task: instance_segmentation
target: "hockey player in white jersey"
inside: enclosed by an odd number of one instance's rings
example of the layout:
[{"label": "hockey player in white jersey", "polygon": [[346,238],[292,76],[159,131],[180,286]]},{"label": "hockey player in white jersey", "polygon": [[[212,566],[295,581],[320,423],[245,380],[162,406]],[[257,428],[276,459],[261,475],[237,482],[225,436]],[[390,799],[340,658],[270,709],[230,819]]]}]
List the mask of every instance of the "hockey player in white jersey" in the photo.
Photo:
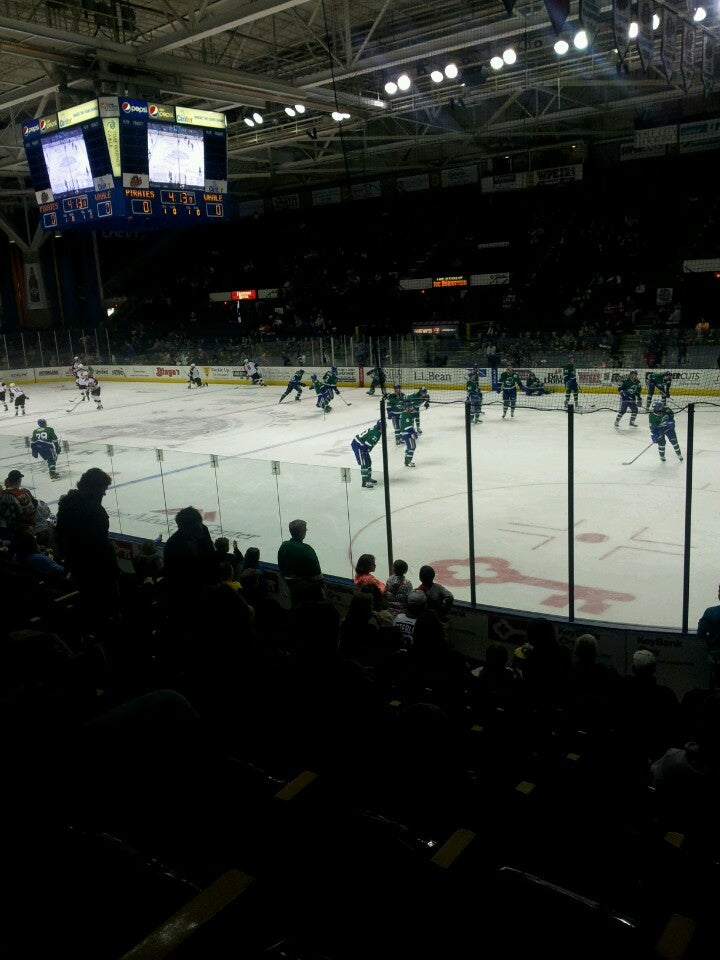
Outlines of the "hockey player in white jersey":
[{"label": "hockey player in white jersey", "polygon": [[21,387],[19,387],[14,383],[10,383],[9,388],[10,400],[13,404],[15,408],[15,416],[18,416],[20,410],[24,416],[25,414],[25,402],[28,396]]},{"label": "hockey player in white jersey", "polygon": [[90,373],[88,377],[86,396],[95,401],[97,411],[103,409],[101,398],[101,387],[94,373]]},{"label": "hockey player in white jersey", "polygon": [[244,367],[247,377],[252,381],[253,385],[266,386],[261,374],[256,361],[246,358],[244,361]]},{"label": "hockey player in white jersey", "polygon": [[82,394],[82,400],[83,402],[88,399],[88,395],[89,371],[85,368],[83,364],[79,364],[75,374],[75,379],[77,388]]},{"label": "hockey player in white jersey", "polygon": [[0,402],[2,402],[5,412],[8,412],[8,407],[6,398],[8,389],[4,381],[0,379]]},{"label": "hockey player in white jersey", "polygon": [[191,389],[193,386],[198,387],[207,386],[207,383],[203,383],[199,368],[193,363],[191,363],[188,373],[188,389]]}]

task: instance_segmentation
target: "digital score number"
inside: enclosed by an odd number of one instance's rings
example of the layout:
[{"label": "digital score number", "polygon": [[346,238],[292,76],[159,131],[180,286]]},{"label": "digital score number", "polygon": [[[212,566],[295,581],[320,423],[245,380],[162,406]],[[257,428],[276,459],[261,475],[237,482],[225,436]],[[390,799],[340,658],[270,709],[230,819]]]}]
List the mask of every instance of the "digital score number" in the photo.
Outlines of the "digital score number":
[{"label": "digital score number", "polygon": [[89,206],[88,198],[87,195],[78,195],[80,196],[69,197],[62,200],[63,213],[70,213],[76,211],[80,211],[87,210]]},{"label": "digital score number", "polygon": [[196,202],[196,198],[194,193],[185,191],[165,190],[161,190],[160,193],[161,204],[166,205],[195,206]]}]

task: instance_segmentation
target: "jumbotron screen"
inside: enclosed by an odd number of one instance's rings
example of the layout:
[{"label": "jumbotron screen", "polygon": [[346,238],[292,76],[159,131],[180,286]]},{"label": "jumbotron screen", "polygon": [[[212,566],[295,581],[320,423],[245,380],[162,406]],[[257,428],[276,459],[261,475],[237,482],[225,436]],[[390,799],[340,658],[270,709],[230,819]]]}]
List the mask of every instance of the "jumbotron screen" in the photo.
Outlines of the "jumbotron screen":
[{"label": "jumbotron screen", "polygon": [[139,230],[158,229],[227,219],[227,142],[226,119],[224,114],[113,97],[102,97],[24,124],[23,141],[44,230],[85,229]]}]

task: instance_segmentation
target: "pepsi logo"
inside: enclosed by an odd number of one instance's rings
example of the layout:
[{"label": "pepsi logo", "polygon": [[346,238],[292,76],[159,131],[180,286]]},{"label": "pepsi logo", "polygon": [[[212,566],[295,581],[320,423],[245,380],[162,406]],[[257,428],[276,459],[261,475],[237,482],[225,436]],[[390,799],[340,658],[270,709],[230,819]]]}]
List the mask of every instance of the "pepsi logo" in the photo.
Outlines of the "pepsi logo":
[{"label": "pepsi logo", "polygon": [[46,126],[46,121],[45,119],[41,119],[40,122],[40,131],[45,130]]},{"label": "pepsi logo", "polygon": [[121,105],[121,109],[126,113],[130,111],[131,109],[131,104],[127,101],[123,101]]},{"label": "pepsi logo", "polygon": [[26,125],[24,125],[23,128],[23,135],[27,135],[29,132],[29,127]]},{"label": "pepsi logo", "polygon": [[150,104],[148,110],[150,117],[156,117],[158,114],[158,108],[156,104]]}]

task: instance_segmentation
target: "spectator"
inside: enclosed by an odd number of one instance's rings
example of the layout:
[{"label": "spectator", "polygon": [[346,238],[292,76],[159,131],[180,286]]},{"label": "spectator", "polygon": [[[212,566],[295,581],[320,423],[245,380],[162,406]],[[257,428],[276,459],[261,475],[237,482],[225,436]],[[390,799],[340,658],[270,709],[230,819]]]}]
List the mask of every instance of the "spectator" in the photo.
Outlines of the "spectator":
[{"label": "spectator", "polygon": [[157,548],[156,542],[152,540],[146,540],[141,544],[139,556],[133,558],[133,568],[140,584],[147,583],[155,583],[163,576],[163,558]]},{"label": "spectator", "polygon": [[28,528],[32,533],[36,519],[36,508],[37,504],[30,491],[20,485],[24,475],[18,470],[11,470],[5,480],[5,488],[0,495],[0,536],[6,540],[12,540],[16,534]]},{"label": "spectator", "polygon": [[214,546],[217,556],[219,562],[227,561],[232,564],[235,576],[237,577],[240,571],[243,557],[237,546],[237,541],[234,541],[234,547],[232,556],[230,553],[230,548],[229,539],[225,537],[219,537],[214,542]]},{"label": "spectator", "polygon": [[113,480],[108,474],[99,468],[91,468],[82,475],[75,488],[59,499],[56,531],[59,550],[65,565],[85,600],[99,616],[113,615],[117,612],[119,601],[118,587],[119,575],[115,552],[109,539],[109,517],[101,502]]},{"label": "spectator", "polygon": [[656,673],[656,657],[651,650],[641,649],[634,652],[632,664],[632,675],[622,678],[620,703],[626,743],[632,753],[642,762],[658,759],[671,746],[679,725],[679,705],[676,695],[669,687],[658,684]]},{"label": "spectator", "polygon": [[385,595],[389,611],[395,616],[405,611],[408,597],[413,588],[406,576],[408,569],[408,565],[404,560],[398,559],[393,562],[393,574],[387,579]]},{"label": "spectator", "polygon": [[394,621],[394,616],[389,610],[385,595],[376,584],[371,583],[367,583],[360,587],[360,592],[369,594],[372,597],[373,607],[372,615],[379,628],[387,626],[392,628]]},{"label": "spectator", "polygon": [[59,584],[67,580],[67,575],[62,565],[58,564],[52,557],[51,553],[45,551],[40,548],[34,534],[29,531],[23,531],[17,535],[15,548],[16,556],[16,561],[20,568],[33,573],[39,580],[54,584]]},{"label": "spectator", "polygon": [[447,624],[454,600],[453,594],[443,586],[434,582],[435,576],[435,570],[430,566],[424,565],[419,570],[420,585],[418,589],[425,593],[427,597],[427,609],[436,611],[442,623]]},{"label": "spectator", "polygon": [[393,624],[395,628],[402,636],[405,647],[410,648],[412,645],[415,626],[418,616],[427,609],[427,598],[426,594],[419,590],[414,590],[408,595],[406,612],[399,614],[395,619]]},{"label": "spectator", "polygon": [[164,571],[170,587],[174,590],[195,590],[201,587],[215,582],[217,570],[217,555],[209,532],[198,509],[189,506],[178,511],[175,520],[178,529],[168,539],[164,552]]},{"label": "spectator", "polygon": [[375,556],[370,554],[363,554],[358,559],[356,564],[354,582],[356,586],[361,587],[368,583],[376,585],[383,594],[385,590],[385,584],[373,575],[376,568],[376,563]]},{"label": "spectator", "polygon": [[[720,604],[706,609],[698,623],[697,631],[698,639],[704,643],[706,647],[708,662],[714,672],[720,665]],[[718,591],[718,598],[720,601],[720,585]]]},{"label": "spectator", "polygon": [[315,550],[304,542],[307,531],[307,522],[297,518],[289,523],[290,540],[284,541],[278,551],[278,566],[290,592],[291,603],[293,607],[303,600],[318,599],[322,596],[323,579],[320,564]]}]

